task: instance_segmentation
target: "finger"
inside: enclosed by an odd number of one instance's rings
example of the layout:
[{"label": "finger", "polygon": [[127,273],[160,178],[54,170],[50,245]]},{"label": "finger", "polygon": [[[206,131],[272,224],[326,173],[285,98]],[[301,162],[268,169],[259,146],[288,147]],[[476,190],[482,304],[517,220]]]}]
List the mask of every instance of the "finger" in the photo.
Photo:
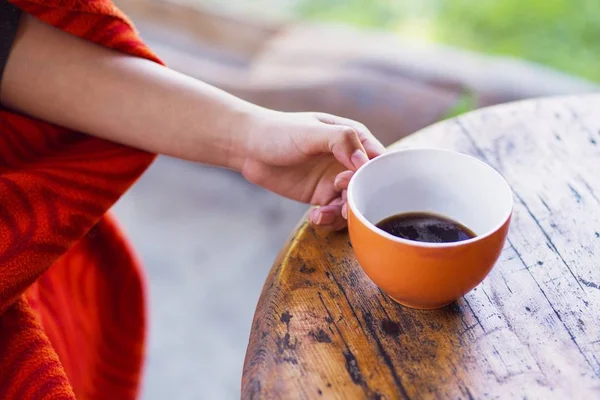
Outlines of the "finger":
[{"label": "finger", "polygon": [[343,201],[340,197],[333,200],[330,204],[313,209],[309,214],[309,221],[315,225],[331,230],[338,230],[343,229],[346,225],[346,221],[341,215],[341,209],[343,205]]},{"label": "finger", "polygon": [[334,188],[338,191],[340,192],[347,189],[349,184],[349,182],[352,177],[354,173],[354,171],[345,171],[340,173],[335,177],[334,184]]},{"label": "finger", "polygon": [[345,221],[348,218],[347,213],[348,206],[347,199],[347,190],[343,190],[341,194],[342,205],[341,214]]},{"label": "finger", "polygon": [[385,152],[385,148],[381,143],[370,131],[364,124],[350,119],[328,114],[318,113],[316,116],[318,120],[326,124],[346,126],[352,127],[357,133],[362,144],[369,158],[377,157]]},{"label": "finger", "polygon": [[315,127],[308,131],[306,135],[297,145],[302,148],[309,154],[320,154],[329,153],[333,154],[337,161],[350,170],[356,170],[368,161],[368,157],[356,131],[351,127],[347,126],[333,125],[325,124],[319,121]]},{"label": "finger", "polygon": [[324,206],[325,212],[330,213],[335,217],[332,222],[324,227],[329,230],[336,231],[343,229],[347,226],[347,221],[342,216],[341,212],[342,204],[336,204],[334,205],[330,205]]},{"label": "finger", "polygon": [[309,212],[309,220],[312,224],[320,226],[327,226],[333,224],[338,217],[337,214],[341,215],[341,205],[338,210],[326,209],[320,207],[313,209]]},{"label": "finger", "polygon": [[314,210],[308,220],[313,224],[317,226],[326,227],[338,227],[340,223],[345,221],[341,214],[342,205],[327,205]]},{"label": "finger", "polygon": [[336,199],[331,203],[335,203],[337,205],[342,205],[339,216],[342,218],[337,218],[334,224],[333,223],[334,230],[339,230],[345,228],[347,225],[347,217],[344,216],[344,209],[346,208],[347,210],[347,190],[343,190],[341,194],[340,198]]},{"label": "finger", "polygon": [[331,128],[332,132],[329,136],[328,145],[331,152],[340,163],[350,170],[355,171],[368,161],[368,157],[365,150],[360,141],[357,133],[353,128],[346,126],[332,125]]},{"label": "finger", "polygon": [[372,137],[368,137],[361,141],[366,152],[370,159],[377,157],[385,152],[385,148],[375,137],[371,136]]},{"label": "finger", "polygon": [[329,224],[331,223],[329,216],[323,216],[322,213],[329,214],[332,212],[337,212],[341,214],[341,207],[344,201],[341,197],[337,197],[324,206],[320,206],[313,208],[309,211],[308,218],[310,222],[316,224],[316,225]]}]

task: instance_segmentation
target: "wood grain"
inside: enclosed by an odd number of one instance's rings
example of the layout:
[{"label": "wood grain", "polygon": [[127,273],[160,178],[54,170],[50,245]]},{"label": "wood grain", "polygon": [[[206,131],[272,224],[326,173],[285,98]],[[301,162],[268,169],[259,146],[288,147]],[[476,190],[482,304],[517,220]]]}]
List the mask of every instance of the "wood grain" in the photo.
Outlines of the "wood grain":
[{"label": "wood grain", "polygon": [[396,147],[441,147],[471,154],[497,168],[513,187],[516,204],[509,238],[498,264],[482,284],[451,306],[436,311],[419,311],[398,306],[369,281],[355,260],[346,233],[326,234],[303,222],[281,253],[266,282],[254,318],[242,379],[242,399],[292,399],[499,398],[559,399],[570,398],[600,398],[600,112],[600,95],[525,101],[484,109],[434,125],[399,142]]}]

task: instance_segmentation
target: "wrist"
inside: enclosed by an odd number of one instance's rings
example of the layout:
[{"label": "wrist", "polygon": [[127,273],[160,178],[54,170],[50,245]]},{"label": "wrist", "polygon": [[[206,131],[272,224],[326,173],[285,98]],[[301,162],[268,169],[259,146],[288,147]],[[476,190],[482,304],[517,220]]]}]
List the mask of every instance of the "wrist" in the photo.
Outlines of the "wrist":
[{"label": "wrist", "polygon": [[234,115],[231,120],[230,131],[227,155],[227,161],[225,167],[236,171],[241,172],[244,166],[251,157],[256,154],[257,149],[255,145],[257,138],[265,131],[262,127],[267,113],[272,111],[250,103],[246,103],[246,106],[242,107],[234,111]]}]

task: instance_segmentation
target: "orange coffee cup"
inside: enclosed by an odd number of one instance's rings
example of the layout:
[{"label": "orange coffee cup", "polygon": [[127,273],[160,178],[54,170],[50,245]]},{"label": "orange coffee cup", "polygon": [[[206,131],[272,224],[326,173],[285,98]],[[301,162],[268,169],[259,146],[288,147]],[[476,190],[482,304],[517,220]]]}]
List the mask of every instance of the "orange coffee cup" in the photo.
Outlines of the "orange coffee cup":
[{"label": "orange coffee cup", "polygon": [[[440,149],[409,149],[388,152],[368,162],[353,175],[348,188],[348,224],[350,237],[357,260],[371,280],[398,303],[412,308],[435,309],[451,303],[471,290],[483,280],[494,266],[504,246],[513,210],[512,190],[502,176],[490,166],[468,155]],[[405,212],[428,212],[448,217],[466,226],[476,234],[474,238],[460,242],[444,243],[429,243],[406,240],[392,235],[376,227],[377,223],[387,217]]]}]

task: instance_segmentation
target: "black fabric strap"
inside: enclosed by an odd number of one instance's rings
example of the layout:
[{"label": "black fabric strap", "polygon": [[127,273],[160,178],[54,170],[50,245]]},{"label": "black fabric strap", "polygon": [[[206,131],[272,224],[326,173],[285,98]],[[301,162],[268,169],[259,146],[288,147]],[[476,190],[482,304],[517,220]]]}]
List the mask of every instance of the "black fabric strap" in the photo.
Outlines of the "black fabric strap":
[{"label": "black fabric strap", "polygon": [[16,35],[20,20],[21,10],[7,1],[8,0],[0,0],[0,86],[1,84],[4,71],[12,45]]}]

